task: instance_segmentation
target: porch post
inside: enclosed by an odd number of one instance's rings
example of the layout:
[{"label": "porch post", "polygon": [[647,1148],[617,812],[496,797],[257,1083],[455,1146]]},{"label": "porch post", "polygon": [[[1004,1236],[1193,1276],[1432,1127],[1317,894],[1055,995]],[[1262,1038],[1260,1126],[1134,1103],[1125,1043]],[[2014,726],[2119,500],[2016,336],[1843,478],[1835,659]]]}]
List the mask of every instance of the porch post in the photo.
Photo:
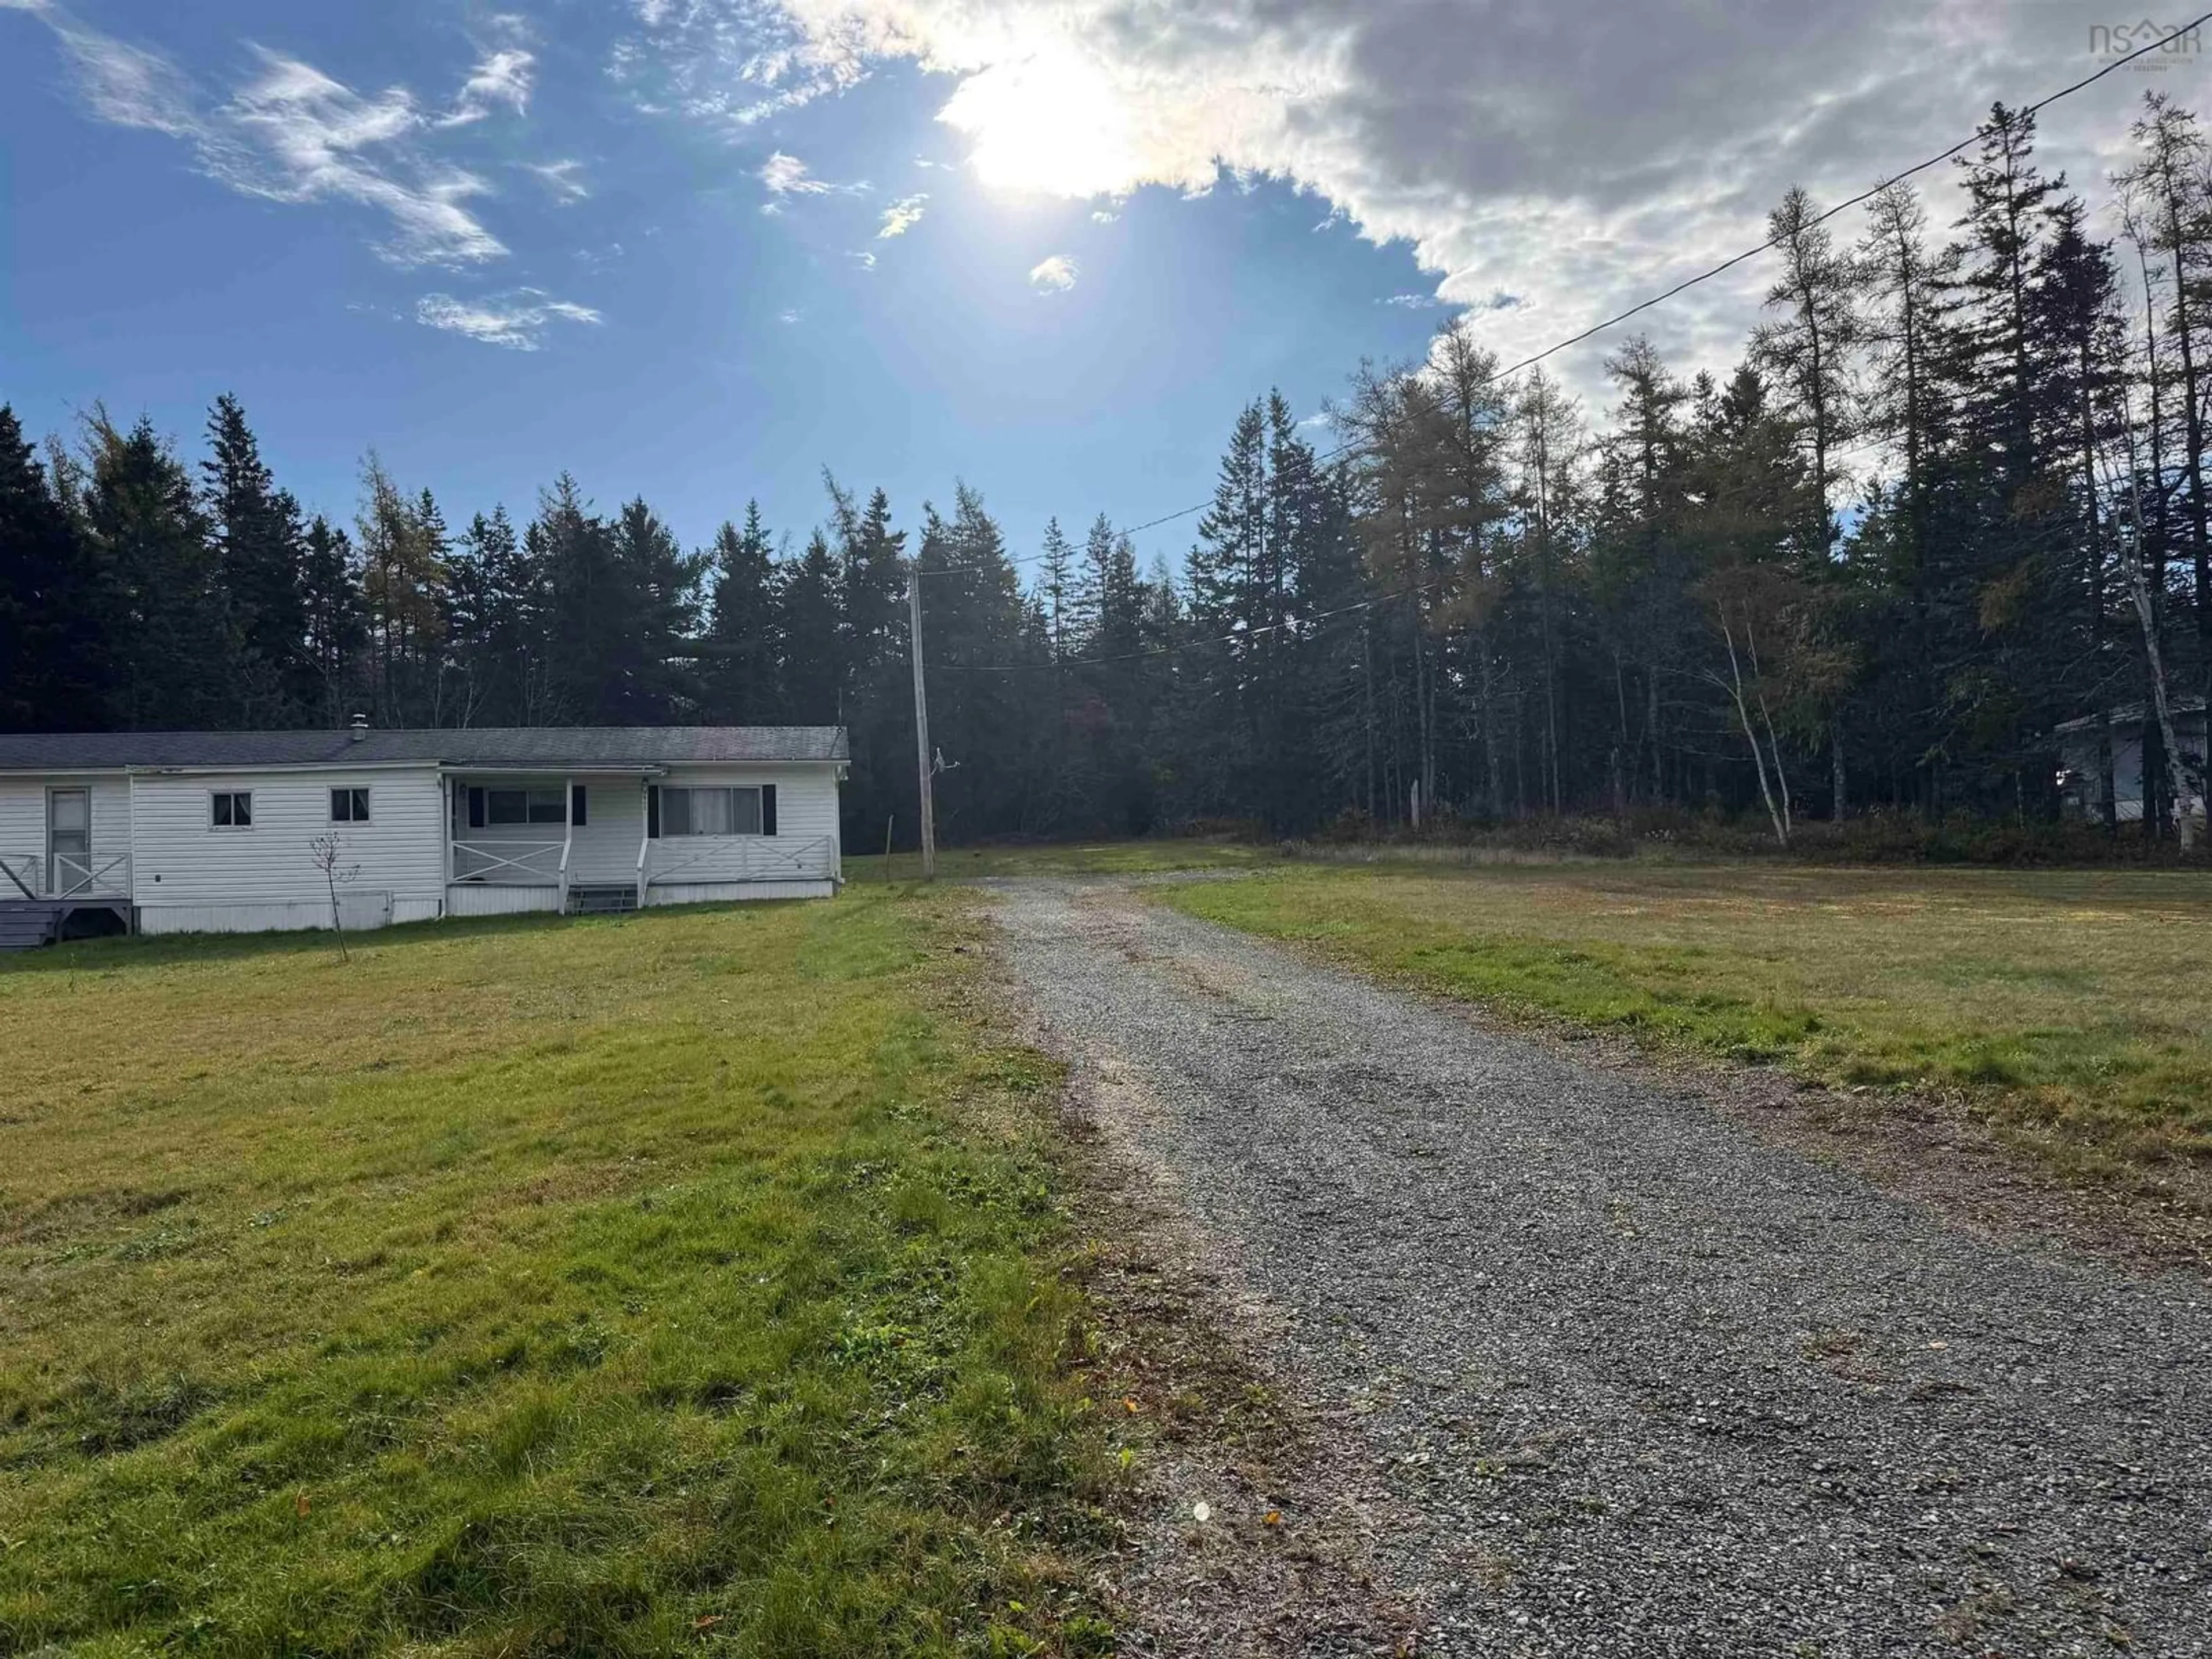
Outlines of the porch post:
[{"label": "porch post", "polygon": [[454,822],[457,784],[451,774],[442,777],[441,798],[442,811],[441,839],[444,890],[441,896],[441,915],[449,897],[454,874],[453,825]]},{"label": "porch post", "polygon": [[573,775],[564,778],[562,798],[564,821],[564,835],[561,860],[559,883],[562,910],[565,915],[569,881],[569,868],[573,842],[574,801],[574,781]]}]

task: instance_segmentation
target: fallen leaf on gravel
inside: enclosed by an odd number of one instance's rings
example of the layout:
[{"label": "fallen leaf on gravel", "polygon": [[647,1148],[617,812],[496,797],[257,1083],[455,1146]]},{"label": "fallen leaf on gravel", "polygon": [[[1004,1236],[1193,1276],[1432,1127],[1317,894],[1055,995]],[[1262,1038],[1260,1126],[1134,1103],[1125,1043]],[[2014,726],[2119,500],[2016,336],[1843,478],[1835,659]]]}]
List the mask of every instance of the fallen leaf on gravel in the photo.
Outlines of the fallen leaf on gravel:
[{"label": "fallen leaf on gravel", "polygon": [[1133,1397],[1125,1397],[1123,1403],[1128,1414],[1138,1414],[1140,1410],[1139,1403]]},{"label": "fallen leaf on gravel", "polygon": [[1283,1521],[1279,1510],[1270,1510],[1263,1517],[1263,1524],[1268,1526],[1279,1526]]}]

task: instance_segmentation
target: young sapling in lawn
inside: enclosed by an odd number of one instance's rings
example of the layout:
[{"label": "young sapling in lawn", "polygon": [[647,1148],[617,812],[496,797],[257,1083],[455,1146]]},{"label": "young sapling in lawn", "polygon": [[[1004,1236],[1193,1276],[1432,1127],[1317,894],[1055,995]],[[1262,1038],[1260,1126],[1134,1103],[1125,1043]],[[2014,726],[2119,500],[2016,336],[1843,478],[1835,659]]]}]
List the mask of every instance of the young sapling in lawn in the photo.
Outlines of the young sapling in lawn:
[{"label": "young sapling in lawn", "polygon": [[360,865],[343,866],[343,848],[342,838],[335,830],[311,838],[309,843],[312,863],[325,878],[333,929],[343,961],[349,961],[349,954],[344,939],[337,889],[359,877]]}]

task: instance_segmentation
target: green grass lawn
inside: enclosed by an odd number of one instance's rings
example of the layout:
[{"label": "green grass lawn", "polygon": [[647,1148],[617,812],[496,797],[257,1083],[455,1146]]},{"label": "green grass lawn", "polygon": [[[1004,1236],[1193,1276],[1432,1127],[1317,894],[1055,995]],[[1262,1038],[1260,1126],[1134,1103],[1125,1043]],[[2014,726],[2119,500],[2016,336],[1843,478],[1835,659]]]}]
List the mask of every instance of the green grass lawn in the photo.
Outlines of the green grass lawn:
[{"label": "green grass lawn", "polygon": [[1036,1056],[991,1046],[954,1012],[973,898],[944,890],[596,921],[453,923],[364,938],[345,965],[322,939],[131,941],[64,947],[0,966],[0,1650],[420,1656],[712,1652],[835,1656],[1091,1652],[1110,1641],[1078,1586],[1108,1468],[1096,1417],[1077,1395],[1084,1308],[1058,1277],[1064,1249],[1035,1108],[1058,1080]]},{"label": "green grass lawn", "polygon": [[1158,902],[1264,935],[1309,942],[1341,960],[1516,1014],[1619,1031],[1688,1051],[1769,1063],[1829,1083],[1959,1090],[2010,1134],[2064,1163],[2123,1170],[2212,1157],[2211,880],[2197,873],[1859,870],[1781,866],[1638,863],[1486,866],[1455,872],[1282,866],[1239,880],[1159,889]]},{"label": "green grass lawn", "polygon": [[[1250,869],[1280,862],[1278,854],[1267,848],[1215,839],[1145,839],[1122,841],[940,848],[937,872],[944,879],[1030,876],[1132,875],[1206,869]],[[919,880],[921,872],[918,851],[844,859],[848,879],[860,887]]]}]

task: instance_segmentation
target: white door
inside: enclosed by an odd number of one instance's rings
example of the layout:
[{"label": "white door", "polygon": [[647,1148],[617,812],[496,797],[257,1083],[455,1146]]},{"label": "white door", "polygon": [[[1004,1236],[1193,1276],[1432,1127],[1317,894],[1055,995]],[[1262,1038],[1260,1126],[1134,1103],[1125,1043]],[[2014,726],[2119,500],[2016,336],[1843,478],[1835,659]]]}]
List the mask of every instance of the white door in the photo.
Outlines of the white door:
[{"label": "white door", "polygon": [[48,794],[48,893],[63,897],[82,890],[89,885],[91,878],[90,818],[88,790],[82,788],[52,788]]}]

